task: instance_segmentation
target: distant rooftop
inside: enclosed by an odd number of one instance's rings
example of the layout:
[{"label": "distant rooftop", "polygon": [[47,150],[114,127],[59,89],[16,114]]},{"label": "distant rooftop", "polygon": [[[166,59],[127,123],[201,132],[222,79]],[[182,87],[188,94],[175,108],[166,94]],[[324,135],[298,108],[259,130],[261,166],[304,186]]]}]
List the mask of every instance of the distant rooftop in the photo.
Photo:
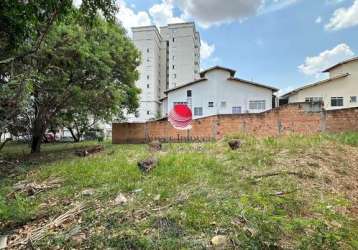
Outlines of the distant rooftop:
[{"label": "distant rooftop", "polygon": [[322,72],[325,73],[326,73],[334,69],[335,68],[340,66],[351,62],[356,61],[358,60],[358,57],[354,57],[349,59],[336,64],[327,69]]}]

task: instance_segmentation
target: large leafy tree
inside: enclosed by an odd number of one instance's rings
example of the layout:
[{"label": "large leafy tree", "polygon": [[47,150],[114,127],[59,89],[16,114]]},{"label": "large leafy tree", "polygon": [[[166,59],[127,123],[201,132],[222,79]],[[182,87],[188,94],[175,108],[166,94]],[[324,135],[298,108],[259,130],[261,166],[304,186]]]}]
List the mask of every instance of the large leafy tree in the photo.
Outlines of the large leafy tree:
[{"label": "large leafy tree", "polygon": [[99,18],[95,19],[90,27],[83,25],[76,20],[77,11],[73,11],[74,13],[64,20],[56,24],[49,33],[41,48],[35,53],[27,57],[22,65],[24,69],[19,81],[24,81],[30,84],[31,93],[29,97],[31,112],[27,116],[31,116],[31,133],[32,137],[31,148],[32,153],[40,151],[41,141],[50,124],[64,116],[70,117],[77,112],[110,121],[114,116],[120,115],[123,109],[133,112],[138,106],[137,95],[139,91],[134,84],[138,77],[138,73],[136,69],[139,64],[139,53],[127,36],[123,28],[117,24],[106,22]]},{"label": "large leafy tree", "polygon": [[[71,11],[73,2],[72,0],[0,0],[0,65],[9,63],[17,59],[21,59],[37,51],[40,47],[54,23],[63,19]],[[114,0],[81,0],[80,13],[81,20],[90,25],[92,20],[96,15],[99,10],[108,21],[113,21],[117,8]]]},{"label": "large leafy tree", "polygon": [[[28,62],[30,56],[39,50],[54,25],[65,18],[72,10],[73,0],[1,0],[0,3],[0,135],[6,131],[18,132],[18,127],[23,126],[23,119],[17,125],[19,111],[26,111],[26,98],[29,88],[29,81],[22,81],[23,77],[18,77],[19,72],[18,70],[19,66],[24,72],[24,67],[20,67]],[[82,0],[77,2],[81,3],[77,17],[77,21],[82,23],[82,25],[91,26],[96,15],[100,12],[107,21],[113,22],[117,7],[114,0]]]}]

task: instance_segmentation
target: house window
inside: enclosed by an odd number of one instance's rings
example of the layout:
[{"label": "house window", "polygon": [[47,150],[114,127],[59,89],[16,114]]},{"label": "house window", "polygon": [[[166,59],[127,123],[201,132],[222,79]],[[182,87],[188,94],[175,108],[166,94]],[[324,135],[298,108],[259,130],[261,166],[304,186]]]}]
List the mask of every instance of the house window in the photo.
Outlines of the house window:
[{"label": "house window", "polygon": [[203,114],[203,108],[201,107],[194,107],[194,116],[202,116]]},{"label": "house window", "polygon": [[173,55],[172,59],[173,57],[173,60],[175,60],[175,56]]},{"label": "house window", "polygon": [[147,111],[147,115],[151,114],[150,113],[150,111]]},{"label": "house window", "polygon": [[147,62],[150,62],[150,60],[151,59],[147,58]]},{"label": "house window", "polygon": [[208,107],[214,107],[214,102],[208,102]]},{"label": "house window", "polygon": [[175,42],[175,38],[173,36],[172,41]]},{"label": "house window", "polygon": [[175,69],[175,65],[172,65],[172,69]]},{"label": "house window", "polygon": [[264,100],[259,100],[255,101],[249,101],[249,109],[254,110],[265,110],[266,106],[266,101]]},{"label": "house window", "polygon": [[147,76],[147,80],[149,80],[150,76],[148,74]]},{"label": "house window", "polygon": [[241,107],[232,107],[232,114],[241,114],[242,112],[242,111]]},{"label": "house window", "polygon": [[175,75],[174,73],[174,79],[178,78],[177,77],[176,73]]},{"label": "house window", "polygon": [[357,96],[351,96],[350,98],[350,102],[353,103],[357,103]]},{"label": "house window", "polygon": [[150,51],[148,47],[147,49],[147,53],[151,52]]},{"label": "house window", "polygon": [[173,104],[174,106],[179,105],[187,105],[187,102],[174,102]]},{"label": "house window", "polygon": [[323,100],[323,98],[321,97],[306,97],[305,100],[305,102],[314,103],[322,102]]},{"label": "house window", "polygon": [[148,83],[147,86],[148,90],[150,87],[150,85]]},{"label": "house window", "polygon": [[192,90],[187,90],[187,97],[192,97]]},{"label": "house window", "polygon": [[222,101],[221,103],[221,107],[224,108],[226,107],[226,101]]},{"label": "house window", "polygon": [[342,107],[343,105],[343,97],[331,97],[331,106],[334,107]]}]

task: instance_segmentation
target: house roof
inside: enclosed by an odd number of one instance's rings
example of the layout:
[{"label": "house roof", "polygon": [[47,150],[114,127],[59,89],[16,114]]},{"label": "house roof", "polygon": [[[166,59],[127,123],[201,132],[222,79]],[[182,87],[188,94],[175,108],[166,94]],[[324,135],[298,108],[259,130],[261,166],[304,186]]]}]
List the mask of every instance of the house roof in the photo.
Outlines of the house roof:
[{"label": "house roof", "polygon": [[200,71],[200,75],[202,78],[205,77],[205,74],[211,71],[216,70],[222,70],[230,72],[231,77],[234,77],[236,72],[237,71],[229,68],[219,66],[215,66],[210,68],[209,68],[201,72]]},{"label": "house roof", "polygon": [[358,60],[358,57],[356,57],[346,60],[334,65],[327,69],[322,72],[325,73],[326,73],[334,69],[335,68],[340,66],[351,62],[356,61]]},{"label": "house roof", "polygon": [[337,76],[324,80],[314,83],[306,85],[302,87],[296,89],[285,94],[280,97],[283,98],[284,98],[296,93],[301,90],[316,86],[323,84],[328,83],[334,80],[340,79],[346,77],[350,75],[351,74],[347,73],[345,74],[341,74]]},{"label": "house roof", "polygon": [[237,81],[253,85],[260,87],[269,89],[274,91],[275,92],[279,91],[279,89],[277,89],[277,88],[266,85],[265,85],[251,81],[246,80],[238,78],[232,77],[228,78],[228,80],[230,80]]},{"label": "house roof", "polygon": [[195,84],[200,82],[207,81],[207,79],[206,78],[203,78],[196,80],[182,85],[169,89],[165,91],[164,92],[164,93],[168,93],[182,88]]},{"label": "house roof", "polygon": [[199,79],[170,89],[166,90],[165,93],[168,93],[182,88],[187,87],[194,84],[209,80],[206,78],[204,78],[206,73],[210,71],[217,70],[222,70],[230,72],[230,76],[231,75],[227,80],[236,81],[248,84],[253,85],[260,87],[269,89],[277,93],[278,89],[270,86],[258,83],[251,81],[246,80],[234,77],[236,71],[234,70],[219,66],[215,66],[215,67],[210,68],[200,73],[202,78]]}]

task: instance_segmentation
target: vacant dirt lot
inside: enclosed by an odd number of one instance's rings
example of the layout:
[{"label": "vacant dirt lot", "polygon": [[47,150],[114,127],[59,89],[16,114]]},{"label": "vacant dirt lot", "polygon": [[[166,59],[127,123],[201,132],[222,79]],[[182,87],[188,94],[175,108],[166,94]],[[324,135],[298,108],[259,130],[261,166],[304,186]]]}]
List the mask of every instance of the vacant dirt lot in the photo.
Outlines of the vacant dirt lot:
[{"label": "vacant dirt lot", "polygon": [[[235,136],[242,144],[237,150],[231,150],[228,144],[229,138],[215,143],[165,144],[157,150],[150,150],[147,145],[113,145],[104,142],[104,150],[91,155],[79,156],[74,152],[95,146],[95,142],[67,144],[46,145],[42,154],[35,156],[27,155],[28,148],[23,145],[9,145],[1,155],[0,208],[0,236],[0,243],[5,242],[12,249],[24,248],[31,245],[42,249],[81,248],[160,249],[194,249],[220,248],[269,249],[273,248],[290,249],[358,249],[358,132],[333,135],[299,136],[259,139],[242,135]],[[147,160],[156,165],[145,173],[138,168],[137,161]]]}]

